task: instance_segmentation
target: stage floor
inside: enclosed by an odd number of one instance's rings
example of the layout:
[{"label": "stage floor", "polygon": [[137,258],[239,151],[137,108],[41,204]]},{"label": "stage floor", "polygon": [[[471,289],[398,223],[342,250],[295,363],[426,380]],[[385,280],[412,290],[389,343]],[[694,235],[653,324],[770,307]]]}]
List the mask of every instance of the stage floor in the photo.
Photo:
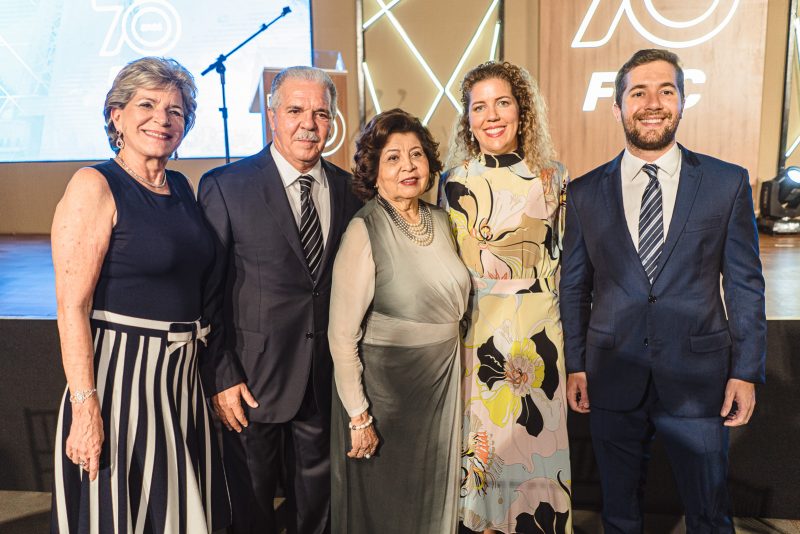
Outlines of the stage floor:
[{"label": "stage floor", "polygon": [[[49,236],[0,236],[0,318],[13,318],[54,319],[56,315],[54,281]],[[761,255],[766,283],[766,311],[768,319],[800,319],[800,236],[771,236],[760,234]]]},{"label": "stage floor", "polygon": [[7,236],[0,236],[0,318],[9,318],[56,319],[56,305],[53,268],[49,236]]},{"label": "stage floor", "polygon": [[[50,522],[51,494],[43,492],[22,492],[0,491],[0,532],[13,532],[17,534],[39,534],[48,530]],[[734,517],[734,526],[737,534],[800,534],[800,521],[775,519],[745,518]],[[658,514],[645,514],[646,533],[685,534],[686,530],[681,517]],[[575,509],[573,513],[574,534],[585,534],[602,532],[601,515],[595,511]],[[280,508],[277,502],[283,499],[276,499],[276,509]],[[285,534],[286,530],[281,527],[281,533]]]}]

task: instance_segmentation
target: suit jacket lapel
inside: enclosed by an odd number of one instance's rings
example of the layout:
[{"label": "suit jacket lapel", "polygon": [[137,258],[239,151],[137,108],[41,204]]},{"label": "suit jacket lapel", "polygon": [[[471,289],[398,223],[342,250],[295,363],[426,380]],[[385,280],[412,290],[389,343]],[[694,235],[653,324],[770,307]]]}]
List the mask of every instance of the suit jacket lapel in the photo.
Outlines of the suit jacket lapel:
[{"label": "suit jacket lapel", "polygon": [[678,239],[682,232],[692,208],[702,177],[698,159],[692,153],[679,144],[682,156],[681,169],[677,194],[667,237],[658,264],[653,283],[657,280],[675,247]]},{"label": "suit jacket lapel", "polygon": [[344,207],[347,183],[342,178],[338,170],[323,159],[322,164],[328,184],[330,199],[330,225],[321,263],[317,272],[322,273],[328,264],[333,258],[337,247],[332,246],[338,242],[342,232],[343,212]]},{"label": "suit jacket lapel", "polygon": [[642,279],[649,283],[648,279],[629,231],[625,216],[622,195],[621,172],[621,162],[624,152],[619,154],[607,167],[603,181],[603,194],[611,227],[619,229],[619,238],[612,241],[609,245],[615,247],[609,254],[609,258],[620,258],[623,263],[631,263],[638,266],[637,268],[641,275]]},{"label": "suit jacket lapel", "polygon": [[270,152],[269,144],[256,159],[256,165],[261,170],[256,175],[261,183],[261,191],[266,205],[278,228],[283,234],[292,249],[298,257],[309,275],[308,267],[294,215],[289,204],[284,185]]}]

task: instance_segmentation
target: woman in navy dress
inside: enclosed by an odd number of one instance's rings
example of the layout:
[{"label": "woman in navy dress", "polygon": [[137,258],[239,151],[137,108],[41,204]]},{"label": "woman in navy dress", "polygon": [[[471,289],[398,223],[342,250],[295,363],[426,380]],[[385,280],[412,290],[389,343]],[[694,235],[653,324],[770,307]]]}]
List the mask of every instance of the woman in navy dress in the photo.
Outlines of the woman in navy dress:
[{"label": "woman in navy dress", "polygon": [[173,59],[145,58],[129,63],[119,72],[105,100],[106,131],[116,158],[95,166],[81,169],[71,179],[54,215],[52,242],[63,366],[68,384],[59,415],[55,448],[55,472],[51,530],[55,533],[94,533],[117,532],[189,533],[209,532],[225,527],[230,521],[229,501],[215,436],[198,373],[198,347],[210,330],[202,317],[203,281],[214,260],[213,244],[187,178],[165,166],[194,122],[196,88],[191,74]]}]

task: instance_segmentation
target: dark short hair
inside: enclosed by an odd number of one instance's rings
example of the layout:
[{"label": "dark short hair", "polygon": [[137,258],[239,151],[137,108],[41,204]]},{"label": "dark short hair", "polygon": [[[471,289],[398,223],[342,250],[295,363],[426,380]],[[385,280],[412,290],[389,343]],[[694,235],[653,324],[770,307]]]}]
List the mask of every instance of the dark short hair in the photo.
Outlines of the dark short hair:
[{"label": "dark short hair", "polygon": [[680,64],[680,59],[676,54],[667,50],[657,49],[643,49],[636,52],[621,68],[616,75],[615,84],[615,101],[618,106],[621,106],[622,100],[622,96],[626,88],[626,75],[633,69],[642,65],[657,61],[664,61],[671,64],[675,68],[676,76],[677,88],[681,98],[684,98],[684,74]]},{"label": "dark short hair", "polygon": [[430,190],[443,166],[439,158],[438,145],[429,131],[416,117],[399,108],[395,108],[379,114],[372,118],[360,134],[356,142],[356,152],[354,156],[353,177],[353,191],[357,197],[365,201],[374,198],[377,192],[375,188],[379,169],[381,152],[392,134],[401,133],[414,133],[420,141],[428,162],[430,174],[426,190]]}]

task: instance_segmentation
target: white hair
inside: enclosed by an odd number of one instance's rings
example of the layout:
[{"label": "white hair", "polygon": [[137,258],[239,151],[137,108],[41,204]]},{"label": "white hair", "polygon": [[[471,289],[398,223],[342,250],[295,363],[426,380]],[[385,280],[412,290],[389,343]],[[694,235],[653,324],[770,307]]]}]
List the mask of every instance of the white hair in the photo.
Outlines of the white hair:
[{"label": "white hair", "polygon": [[280,106],[282,96],[280,90],[284,82],[288,80],[301,80],[315,82],[324,87],[329,97],[329,108],[331,120],[335,119],[337,108],[337,93],[335,85],[327,73],[320,69],[314,67],[304,66],[292,66],[284,69],[279,72],[272,81],[271,88],[270,109],[276,111]]}]

